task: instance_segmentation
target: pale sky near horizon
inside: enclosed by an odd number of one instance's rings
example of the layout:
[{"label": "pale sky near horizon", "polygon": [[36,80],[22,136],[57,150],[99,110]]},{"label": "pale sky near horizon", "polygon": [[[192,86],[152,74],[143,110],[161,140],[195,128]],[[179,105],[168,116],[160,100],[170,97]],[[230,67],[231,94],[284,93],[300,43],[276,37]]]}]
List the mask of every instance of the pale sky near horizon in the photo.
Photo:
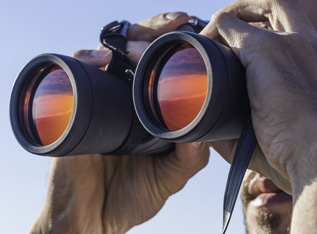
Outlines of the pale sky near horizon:
[{"label": "pale sky near horizon", "polygon": [[[1,69],[0,104],[2,109],[0,117],[0,141],[2,153],[0,157],[0,234],[16,234],[27,233],[32,223],[41,209],[45,199],[47,178],[49,169],[50,157],[36,156],[25,151],[17,142],[12,133],[9,118],[9,101],[11,89],[15,78],[21,68],[31,59],[41,53],[56,53],[70,55],[79,49],[93,49],[98,47],[100,28],[111,21],[126,19],[133,23],[137,22],[163,12],[183,11],[209,21],[212,14],[231,2],[231,0],[215,1],[200,0],[196,1],[167,0],[153,1],[138,0],[134,1],[116,1],[102,0],[79,1],[65,0],[47,1],[33,0],[25,1],[13,0],[7,1],[1,0],[0,17]],[[208,166],[201,171],[190,180],[182,191],[170,197],[160,212],[149,221],[130,230],[128,234],[157,234],[161,233],[172,234],[221,233],[223,198],[229,167],[229,165],[212,150]],[[240,199],[237,203],[227,234],[244,233],[243,217]]]}]

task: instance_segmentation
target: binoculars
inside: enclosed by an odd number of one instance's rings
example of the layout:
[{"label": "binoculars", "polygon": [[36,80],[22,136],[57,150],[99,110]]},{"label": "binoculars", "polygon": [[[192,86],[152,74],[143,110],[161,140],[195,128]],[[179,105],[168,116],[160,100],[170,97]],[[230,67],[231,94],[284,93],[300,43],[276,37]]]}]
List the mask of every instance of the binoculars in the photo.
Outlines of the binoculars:
[{"label": "binoculars", "polygon": [[103,70],[91,66],[68,56],[53,54],[39,55],[26,64],[17,77],[12,90],[10,106],[10,118],[13,131],[19,143],[29,152],[40,155],[59,156],[99,153],[104,154],[157,154],[170,151],[174,146],[174,142],[208,141],[239,138],[250,111],[246,87],[245,69],[230,48],[197,33],[194,25],[186,24],[185,29],[168,33],[158,38],[145,51],[135,70],[133,82]]}]

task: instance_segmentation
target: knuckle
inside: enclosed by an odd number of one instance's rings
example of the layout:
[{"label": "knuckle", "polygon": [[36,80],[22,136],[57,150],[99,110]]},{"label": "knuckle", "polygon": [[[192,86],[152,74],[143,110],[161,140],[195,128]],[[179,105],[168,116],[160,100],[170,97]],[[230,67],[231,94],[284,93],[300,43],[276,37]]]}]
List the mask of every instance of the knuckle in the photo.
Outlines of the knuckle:
[{"label": "knuckle", "polygon": [[[298,0],[271,0],[271,3],[277,5],[291,4],[294,3],[298,2]],[[268,2],[269,2],[269,0],[265,0]]]},{"label": "knuckle", "polygon": [[76,58],[80,58],[85,56],[90,53],[90,50],[79,50],[74,53],[73,54],[71,57]]},{"label": "knuckle", "polygon": [[308,40],[303,35],[299,33],[293,32],[294,33],[289,33],[280,35],[281,40],[283,44],[283,47],[287,48],[288,50],[299,51],[297,52],[306,51],[306,49],[310,49],[311,46]]},{"label": "knuckle", "polygon": [[229,13],[225,12],[219,12],[215,14],[212,17],[213,20],[218,23],[225,22],[228,20],[232,19],[233,16]]},{"label": "knuckle", "polygon": [[279,35],[273,32],[267,31],[262,31],[262,33],[260,34],[255,38],[254,39],[257,44],[259,47],[260,48],[265,51],[270,51],[279,50],[285,43],[282,37]]}]

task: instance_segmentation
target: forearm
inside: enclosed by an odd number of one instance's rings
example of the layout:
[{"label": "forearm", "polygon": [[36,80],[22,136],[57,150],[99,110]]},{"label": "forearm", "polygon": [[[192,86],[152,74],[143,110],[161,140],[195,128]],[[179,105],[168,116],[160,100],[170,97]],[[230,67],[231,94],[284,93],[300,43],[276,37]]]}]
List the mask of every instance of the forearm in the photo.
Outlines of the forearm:
[{"label": "forearm", "polygon": [[293,214],[291,226],[291,233],[297,233],[295,234],[306,233],[317,233],[317,151],[315,146],[309,148],[311,149],[306,151],[306,155],[301,155],[302,159],[294,166],[292,170],[291,177],[293,193]]},{"label": "forearm", "polygon": [[44,233],[98,233],[102,234],[102,221],[101,221],[104,198],[104,188],[102,187],[104,178],[101,156],[96,155],[77,156],[64,158],[54,158],[52,161],[48,182],[47,196],[45,204],[39,216],[29,232],[33,234]]},{"label": "forearm", "polygon": [[317,178],[310,184],[305,185],[301,193],[297,199],[294,205],[292,222],[291,227],[291,233],[297,233],[295,234],[306,233],[317,233]]}]

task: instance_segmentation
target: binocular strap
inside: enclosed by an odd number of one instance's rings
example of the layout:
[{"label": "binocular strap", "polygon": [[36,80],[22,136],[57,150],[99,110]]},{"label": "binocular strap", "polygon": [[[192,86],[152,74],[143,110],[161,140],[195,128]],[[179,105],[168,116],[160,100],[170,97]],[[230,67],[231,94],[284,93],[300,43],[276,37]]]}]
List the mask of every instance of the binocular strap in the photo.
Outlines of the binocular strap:
[{"label": "binocular strap", "polygon": [[104,46],[112,51],[112,57],[111,61],[108,65],[106,70],[111,73],[119,77],[125,78],[131,81],[129,76],[127,76],[126,71],[127,70],[135,71],[135,67],[134,67],[126,56],[126,55],[130,53],[126,50],[128,26],[131,24],[127,21],[123,21],[119,22],[117,21],[113,21],[107,25],[102,28],[100,35],[100,41]]},{"label": "binocular strap", "polygon": [[226,188],[224,197],[223,218],[223,229],[222,233],[225,233],[229,223],[231,217],[241,184],[249,163],[254,151],[257,142],[254,130],[252,123],[251,116],[250,116],[247,121],[245,125],[239,140],[229,172]]}]

